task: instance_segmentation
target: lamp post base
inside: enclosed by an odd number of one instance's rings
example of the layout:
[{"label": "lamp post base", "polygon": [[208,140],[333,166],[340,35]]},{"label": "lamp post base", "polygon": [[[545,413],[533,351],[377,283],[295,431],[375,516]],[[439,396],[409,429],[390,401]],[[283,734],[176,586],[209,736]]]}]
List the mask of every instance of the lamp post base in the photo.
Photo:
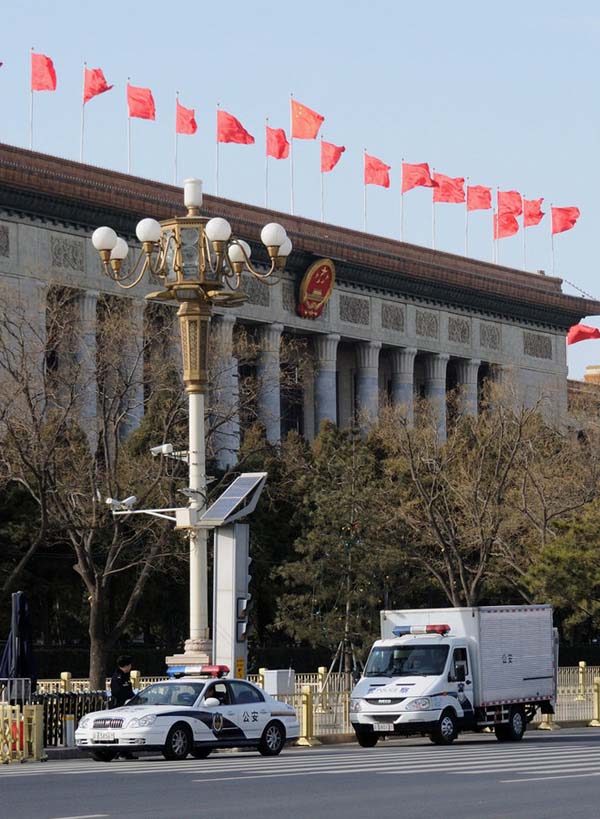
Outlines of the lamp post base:
[{"label": "lamp post base", "polygon": [[186,667],[202,665],[210,665],[212,662],[212,641],[204,639],[188,639],[185,643],[183,653],[167,656],[165,661],[168,668],[175,667]]}]

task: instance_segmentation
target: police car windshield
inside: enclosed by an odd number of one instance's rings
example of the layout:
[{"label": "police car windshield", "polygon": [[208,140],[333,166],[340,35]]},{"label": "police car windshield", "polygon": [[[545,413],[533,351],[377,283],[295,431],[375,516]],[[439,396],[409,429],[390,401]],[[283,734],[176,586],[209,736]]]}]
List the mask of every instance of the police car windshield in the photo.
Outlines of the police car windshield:
[{"label": "police car windshield", "polygon": [[440,646],[412,645],[405,646],[374,647],[368,659],[364,675],[366,677],[438,676],[443,673],[449,649],[447,645]]},{"label": "police car windshield", "polygon": [[193,705],[200,695],[205,686],[205,683],[197,683],[182,682],[178,683],[158,683],[151,685],[143,690],[127,703],[127,705],[145,705],[158,706],[162,705],[175,706],[189,706]]}]

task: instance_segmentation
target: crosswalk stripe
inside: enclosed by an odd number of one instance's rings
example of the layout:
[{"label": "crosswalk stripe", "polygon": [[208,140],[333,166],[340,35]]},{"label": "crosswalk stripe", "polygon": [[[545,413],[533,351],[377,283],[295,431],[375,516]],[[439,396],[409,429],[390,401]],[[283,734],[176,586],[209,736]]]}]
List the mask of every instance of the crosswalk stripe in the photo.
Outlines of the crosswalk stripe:
[{"label": "crosswalk stripe", "polygon": [[505,774],[511,772],[533,773],[538,771],[549,774],[600,768],[600,746],[596,743],[578,743],[576,748],[567,743],[540,741],[525,741],[521,745],[508,747],[485,741],[478,745],[456,746],[449,748],[423,748],[419,746],[383,747],[376,749],[348,749],[335,751],[316,749],[309,751],[288,751],[278,758],[269,760],[259,756],[216,754],[210,759],[179,762],[141,760],[107,764],[81,760],[56,761],[16,770],[0,769],[0,776],[80,776],[100,774],[127,775],[149,773],[177,773],[203,777],[192,781],[212,781],[223,779],[282,777],[288,775],[352,773],[413,774],[429,773],[470,774]]}]

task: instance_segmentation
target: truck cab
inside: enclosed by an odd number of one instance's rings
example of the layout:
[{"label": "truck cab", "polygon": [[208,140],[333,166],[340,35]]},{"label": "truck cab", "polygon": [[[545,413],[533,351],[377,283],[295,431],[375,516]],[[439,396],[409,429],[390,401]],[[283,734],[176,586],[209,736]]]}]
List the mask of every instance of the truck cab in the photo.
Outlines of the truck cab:
[{"label": "truck cab", "polygon": [[429,735],[437,744],[450,744],[460,730],[469,730],[474,728],[473,683],[468,643],[465,638],[452,638],[443,633],[409,634],[392,639],[378,640],[372,647],[362,678],[351,693],[350,715],[359,743],[368,747],[374,745],[381,735],[405,735],[416,734]]}]

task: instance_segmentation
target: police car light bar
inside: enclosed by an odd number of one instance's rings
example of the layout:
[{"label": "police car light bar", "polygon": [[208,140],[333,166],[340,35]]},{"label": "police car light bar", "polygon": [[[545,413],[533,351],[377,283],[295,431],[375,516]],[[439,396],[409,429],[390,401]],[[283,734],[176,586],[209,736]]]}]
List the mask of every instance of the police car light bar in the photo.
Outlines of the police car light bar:
[{"label": "police car light bar", "polygon": [[437,624],[435,625],[425,625],[403,626],[398,626],[393,629],[393,634],[396,636],[402,636],[410,634],[433,634],[444,635],[451,631],[449,624]]},{"label": "police car light bar", "polygon": [[176,678],[193,676],[196,677],[215,677],[220,678],[229,674],[230,670],[226,665],[192,665],[190,666],[171,666],[168,670],[168,676]]}]

